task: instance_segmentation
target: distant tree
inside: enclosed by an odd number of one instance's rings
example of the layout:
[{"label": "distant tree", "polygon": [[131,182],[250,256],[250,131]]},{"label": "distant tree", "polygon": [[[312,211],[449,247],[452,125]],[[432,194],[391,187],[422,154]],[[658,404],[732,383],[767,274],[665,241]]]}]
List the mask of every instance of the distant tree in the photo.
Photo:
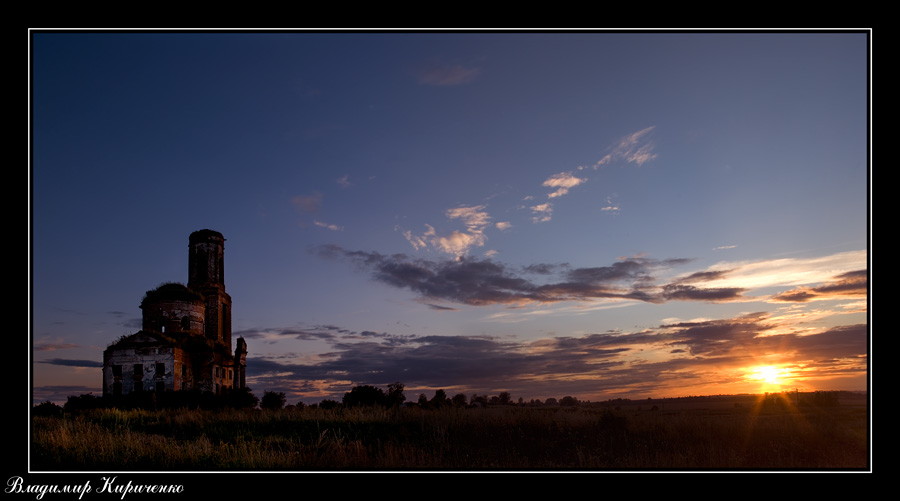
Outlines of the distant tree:
[{"label": "distant tree", "polygon": [[485,395],[481,395],[473,394],[470,400],[470,405],[476,405],[484,407],[488,405],[488,397]]},{"label": "distant tree", "polygon": [[454,406],[459,407],[463,407],[467,404],[467,399],[466,395],[462,393],[458,393],[452,398],[452,402]]},{"label": "distant tree", "polygon": [[418,402],[419,406],[424,407],[428,407],[428,401],[427,396],[423,393],[418,395]]},{"label": "distant tree", "polygon": [[554,406],[558,405],[558,403],[556,399],[552,397],[550,397],[546,399],[544,405],[549,406]]},{"label": "distant tree", "polygon": [[295,409],[298,410],[303,410],[306,406],[306,404],[302,401],[297,401],[299,402],[295,405]]},{"label": "distant tree", "polygon": [[508,405],[512,402],[512,398],[510,393],[506,391],[502,392],[498,395],[498,403],[502,405]]},{"label": "distant tree", "polygon": [[83,394],[79,396],[74,395],[67,397],[67,401],[63,407],[64,411],[69,412],[75,412],[95,409],[103,407],[104,402],[101,397],[97,397],[92,394]]},{"label": "distant tree", "polygon": [[318,405],[320,409],[326,410],[338,408],[341,404],[335,400],[329,399],[323,399]]},{"label": "distant tree", "polygon": [[63,415],[63,408],[55,403],[49,401],[45,401],[33,407],[33,416],[40,416],[57,417]]},{"label": "distant tree", "polygon": [[283,409],[286,403],[286,398],[285,393],[281,392],[268,391],[265,390],[259,406],[263,409],[274,410],[279,410]]},{"label": "distant tree", "polygon": [[386,398],[387,405],[391,407],[400,406],[405,402],[406,398],[404,394],[404,385],[399,382],[388,384]]},{"label": "distant tree", "polygon": [[449,404],[449,401],[445,391],[442,389],[438,389],[435,393],[430,402],[432,406],[438,408],[446,406]]},{"label": "distant tree", "polygon": [[388,400],[382,389],[369,385],[361,385],[352,388],[350,392],[344,394],[342,402],[346,407],[385,405]]},{"label": "distant tree", "polygon": [[562,406],[575,406],[579,405],[577,398],[570,396],[565,396],[559,401],[559,405]]}]

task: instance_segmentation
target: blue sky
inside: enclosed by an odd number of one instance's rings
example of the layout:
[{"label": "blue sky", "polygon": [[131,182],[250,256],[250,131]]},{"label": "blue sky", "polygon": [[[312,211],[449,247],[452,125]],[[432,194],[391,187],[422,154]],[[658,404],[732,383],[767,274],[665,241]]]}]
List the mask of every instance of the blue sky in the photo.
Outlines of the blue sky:
[{"label": "blue sky", "polygon": [[212,228],[226,236],[226,287],[233,300],[233,331],[248,341],[248,385],[255,391],[285,391],[289,402],[338,398],[356,384],[404,383],[411,400],[419,393],[511,394],[525,399],[570,396],[593,400],[767,391],[867,388],[868,319],[869,43],[868,32],[726,33],[519,33],[89,32],[31,33],[30,304],[34,401],[63,400],[69,395],[100,391],[102,351],[113,339],[140,329],[140,301],[145,291],[167,281],[187,281],[187,236],[197,229]]}]

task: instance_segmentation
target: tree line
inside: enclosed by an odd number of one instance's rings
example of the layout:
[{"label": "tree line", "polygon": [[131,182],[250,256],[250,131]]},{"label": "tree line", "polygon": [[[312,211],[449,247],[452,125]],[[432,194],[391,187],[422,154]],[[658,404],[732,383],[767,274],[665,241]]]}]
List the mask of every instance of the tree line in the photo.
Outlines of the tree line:
[{"label": "tree line", "polygon": [[[509,406],[513,405],[534,407],[551,406],[577,406],[583,403],[573,396],[565,396],[558,400],[552,397],[542,401],[534,399],[527,401],[520,397],[515,401],[510,393],[505,391],[493,396],[486,395],[457,393],[452,398],[442,389],[438,389],[430,399],[422,392],[415,401],[407,401],[404,391],[406,386],[398,381],[388,385],[386,390],[370,385],[357,385],[344,394],[342,400],[325,399],[318,403],[308,404],[312,408],[332,409],[340,407],[346,408],[379,406],[388,408],[404,406],[428,409],[485,407],[502,405]],[[277,410],[285,408],[294,409],[308,407],[302,400],[294,405],[287,405],[286,395],[282,392],[265,391],[260,403],[260,408]]]},{"label": "tree line", "polygon": [[[240,409],[260,408],[270,410],[293,409],[308,407],[302,402],[288,405],[285,392],[265,391],[260,399],[248,388],[227,390],[220,394],[196,390],[134,393],[118,396],[96,396],[89,394],[69,396],[65,404],[60,406],[48,401],[34,406],[35,415],[53,415],[102,408],[138,409],[193,408],[214,410],[227,408]],[[452,398],[442,389],[438,389],[430,399],[422,392],[415,401],[407,401],[404,383],[394,381],[384,389],[371,385],[357,385],[344,394],[342,400],[326,399],[308,406],[323,409],[366,407],[378,406],[387,408],[404,407],[417,407],[426,409],[487,407],[492,406],[576,406],[583,403],[573,396],[566,396],[558,400],[552,397],[542,401],[533,399],[526,401],[521,398],[514,400],[510,392],[505,391],[493,396],[486,395],[457,393]]]}]

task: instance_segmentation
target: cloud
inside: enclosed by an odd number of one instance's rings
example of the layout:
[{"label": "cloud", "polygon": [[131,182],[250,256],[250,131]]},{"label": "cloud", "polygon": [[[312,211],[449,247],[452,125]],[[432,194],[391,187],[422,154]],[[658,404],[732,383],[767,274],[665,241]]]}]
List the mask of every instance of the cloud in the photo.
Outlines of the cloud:
[{"label": "cloud", "polygon": [[455,86],[470,83],[480,74],[480,70],[476,68],[459,65],[443,65],[436,66],[420,71],[417,76],[418,82],[423,85],[438,86]]},{"label": "cloud", "polygon": [[804,331],[782,333],[787,326],[783,325],[775,318],[766,313],[753,313],[730,319],[680,323],[660,326],[661,331],[668,331],[669,344],[685,346],[693,356],[743,356],[750,352],[760,357],[769,354],[786,356],[799,351],[804,359],[831,358],[859,358],[867,355],[867,326],[863,324],[829,328],[811,333]]},{"label": "cloud", "polygon": [[315,220],[314,223],[317,226],[321,227],[326,228],[333,231],[343,231],[343,227],[338,226],[333,224],[330,224]]},{"label": "cloud", "polygon": [[536,282],[518,274],[499,262],[460,257],[453,261],[435,261],[409,258],[402,254],[387,256],[374,252],[348,251],[336,246],[319,247],[319,255],[350,259],[362,269],[369,271],[374,280],[399,288],[407,289],[426,299],[447,301],[474,306],[496,305],[521,305],[531,303],[552,303],[566,301],[584,301],[600,299],[621,299],[657,303],[673,300],[682,301],[710,301],[715,302],[740,300],[745,289],[724,287],[702,288],[687,283],[657,284],[654,273],[688,263],[687,259],[656,260],[638,257],[623,259],[608,266],[572,269],[567,267],[539,265],[524,268],[527,273],[543,274],[548,281]]},{"label": "cloud", "polygon": [[38,363],[74,367],[83,367],[94,368],[103,367],[103,363],[99,361],[54,358],[35,362]]},{"label": "cloud", "polygon": [[[606,332],[528,340],[480,336],[413,335],[401,336],[370,331],[330,340],[329,351],[304,363],[266,357],[251,358],[248,362],[249,385],[290,388],[302,395],[339,397],[354,385],[367,384],[382,386],[401,380],[409,390],[426,388],[492,394],[505,390],[524,398],[571,395],[583,398],[616,392],[664,391],[683,392],[693,384],[708,384],[711,373],[720,379],[737,370],[745,372],[763,358],[793,367],[803,379],[865,374],[868,326],[856,324],[791,333],[791,321],[764,313],[751,313],[728,318],[675,322],[635,332]],[[801,373],[804,368],[815,368],[815,372]],[[648,358],[647,351],[659,354]],[[440,310],[446,307],[429,305]]]},{"label": "cloud", "polygon": [[619,206],[613,202],[613,197],[607,197],[606,202],[606,206],[602,207],[600,211],[607,212],[613,214],[619,214],[620,210]]},{"label": "cloud", "polygon": [[77,348],[79,346],[77,344],[67,343],[44,343],[40,344],[36,344],[34,347],[35,351],[51,351],[69,349]]},{"label": "cloud", "polygon": [[436,236],[431,239],[432,246],[441,251],[459,257],[465,255],[471,247],[484,245],[486,238],[483,233],[470,233],[457,231],[453,231],[445,236]]},{"label": "cloud", "polygon": [[349,175],[345,175],[337,179],[337,183],[342,187],[346,188],[352,185],[349,181]]},{"label": "cloud", "polygon": [[291,200],[292,205],[302,212],[307,213],[314,213],[320,208],[323,197],[320,193],[315,193],[311,195],[302,195],[294,196]]},{"label": "cloud", "polygon": [[649,161],[654,159],[658,156],[652,152],[654,147],[652,143],[646,141],[645,137],[656,127],[652,126],[633,133],[619,140],[615,145],[610,148],[611,151],[595,164],[592,168],[596,169],[603,165],[623,160],[629,163],[634,163],[640,166]]},{"label": "cloud", "polygon": [[[716,278],[718,287],[737,287],[749,289],[776,287],[806,287],[833,282],[836,275],[851,272],[856,273],[855,278],[849,275],[841,280],[853,282],[859,285],[859,277],[867,267],[867,250],[846,252],[810,258],[787,258],[750,261],[722,262],[712,266],[707,271],[728,271]],[[854,289],[852,284],[846,283],[841,286],[851,285]]]},{"label": "cloud", "polygon": [[552,176],[543,182],[541,186],[555,188],[556,190],[548,195],[549,198],[555,198],[567,194],[570,188],[572,188],[587,181],[586,179],[576,177],[570,172],[562,172]]},{"label": "cloud", "polygon": [[532,211],[533,215],[532,220],[534,223],[538,223],[550,221],[552,218],[553,204],[548,202],[549,203],[540,204],[530,207]]},{"label": "cloud", "polygon": [[452,221],[457,220],[462,222],[465,227],[464,231],[454,230],[444,235],[438,235],[434,227],[426,224],[427,231],[421,235],[415,235],[410,231],[403,231],[404,236],[416,250],[425,248],[429,245],[438,251],[449,254],[457,258],[464,256],[474,247],[481,247],[486,243],[487,237],[484,232],[491,222],[491,218],[483,205],[475,206],[462,206],[445,210],[445,216]]},{"label": "cloud", "polygon": [[803,302],[838,299],[859,299],[868,297],[868,270],[864,269],[843,273],[835,277],[832,281],[815,287],[802,287],[777,294],[771,299],[775,302]]}]

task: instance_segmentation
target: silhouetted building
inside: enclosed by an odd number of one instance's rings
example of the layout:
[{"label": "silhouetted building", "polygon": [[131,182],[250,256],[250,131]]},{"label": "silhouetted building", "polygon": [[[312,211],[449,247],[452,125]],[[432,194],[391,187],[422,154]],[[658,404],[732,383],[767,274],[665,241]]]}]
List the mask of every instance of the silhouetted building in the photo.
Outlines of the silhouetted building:
[{"label": "silhouetted building", "polygon": [[136,392],[193,390],[208,391],[219,394],[230,388],[245,388],[245,376],[247,345],[243,338],[238,338],[236,349],[232,351],[231,326],[231,297],[225,292],[224,277],[224,237],[216,231],[200,230],[191,234],[189,240],[189,269],[187,286],[177,283],[167,283],[147,292],[141,303],[142,315],[142,330],[117,340],[104,351],[103,382],[103,395],[123,395]]}]

